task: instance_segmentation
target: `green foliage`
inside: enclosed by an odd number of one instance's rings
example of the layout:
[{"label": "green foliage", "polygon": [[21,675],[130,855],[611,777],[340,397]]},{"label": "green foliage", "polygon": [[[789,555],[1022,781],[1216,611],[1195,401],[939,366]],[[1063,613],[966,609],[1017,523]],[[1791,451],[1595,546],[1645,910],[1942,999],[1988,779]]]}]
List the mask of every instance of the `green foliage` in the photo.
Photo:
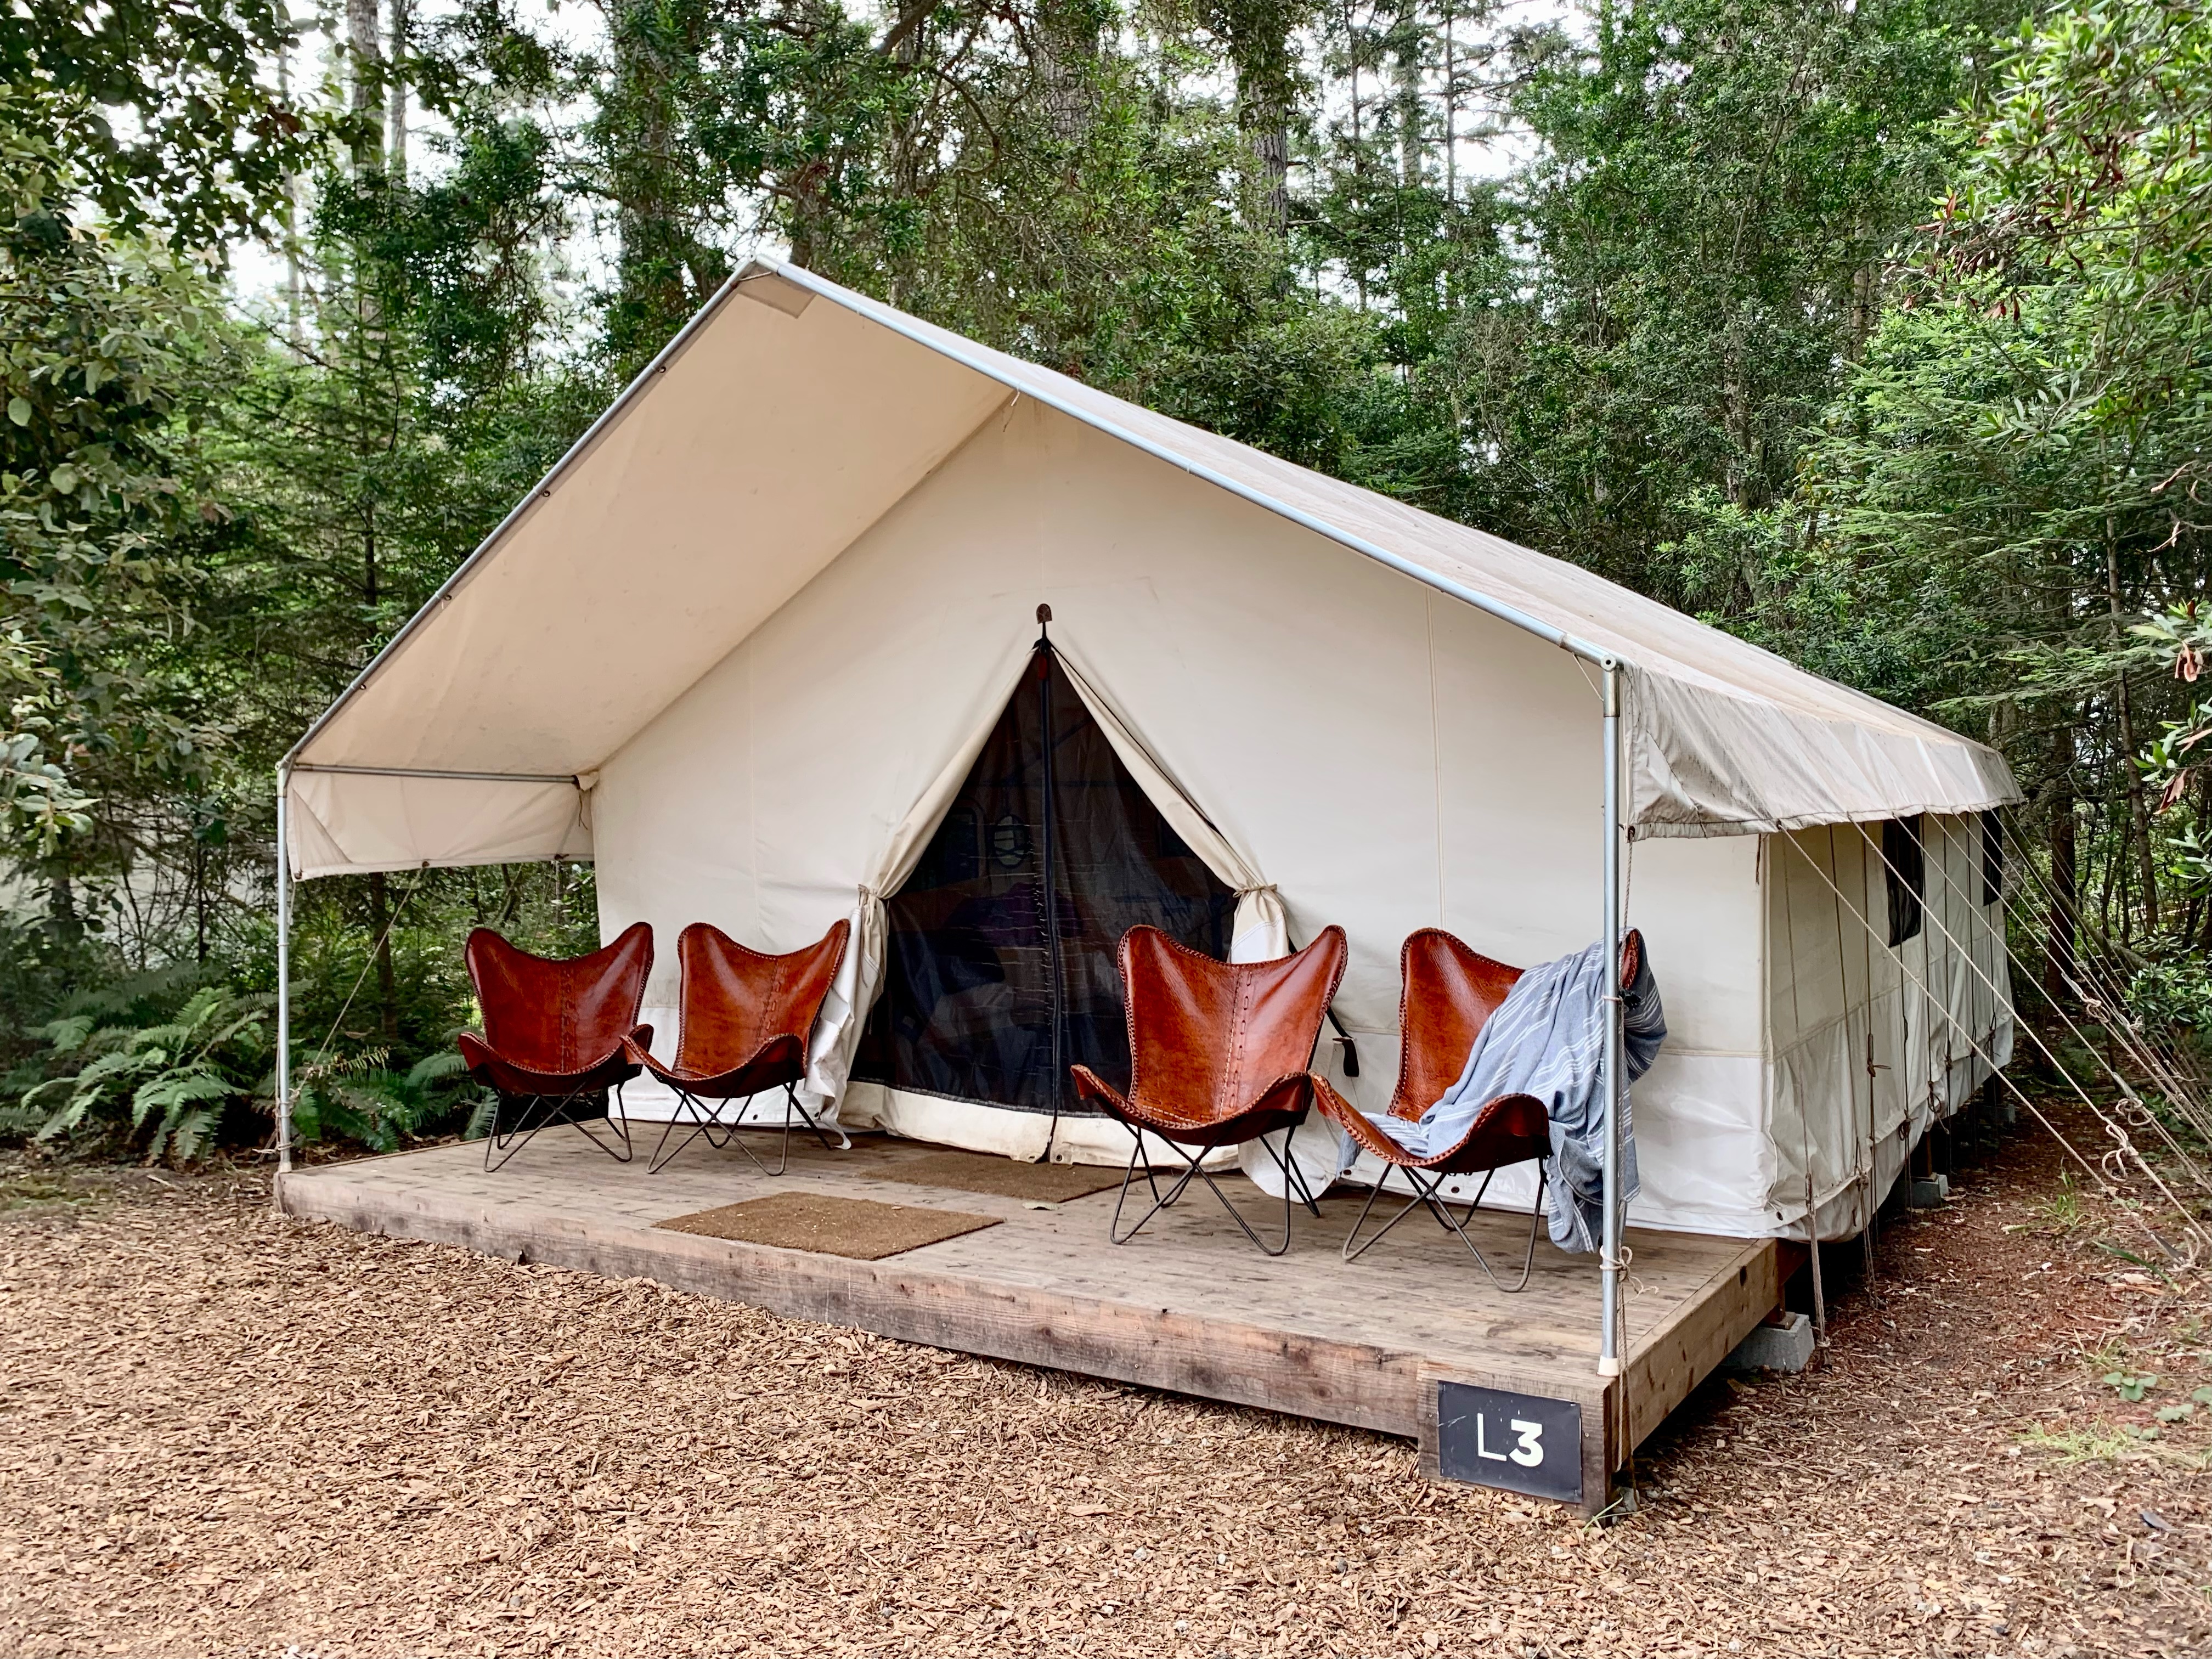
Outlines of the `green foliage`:
[{"label": "green foliage", "polygon": [[2138,1403],[2162,1380],[2156,1374],[2138,1374],[2122,1370],[2107,1372],[2100,1380],[2106,1386],[2114,1389],[2122,1400],[2129,1403]]},{"label": "green foliage", "polygon": [[458,1050],[450,1047],[428,1054],[402,1073],[355,1059],[307,1066],[298,1081],[293,1118],[295,1133],[306,1142],[349,1141],[380,1153],[397,1150],[407,1140],[471,1124],[482,1090],[467,1086],[465,1064]]},{"label": "green foliage", "polygon": [[[2147,784],[2156,790],[2159,811],[2169,811],[2185,801],[2191,784],[2203,776],[2211,751],[2201,747],[2212,738],[2212,713],[2197,702],[2193,695],[2185,712],[2179,719],[2165,722],[2160,735],[2148,745],[2142,760]],[[2186,686],[2196,685],[2212,652],[2212,611],[2192,599],[2131,628],[2130,633],[2149,642],[2172,663],[2174,678]],[[2199,889],[2212,883],[2212,855],[2192,834],[2183,881]]]},{"label": "green foliage", "polygon": [[265,1088],[270,999],[212,984],[193,984],[198,975],[172,970],[135,979],[78,1001],[73,1011],[45,1024],[37,1033],[47,1041],[49,1077],[22,1092],[21,1104],[47,1112],[36,1137],[44,1142],[90,1133],[141,1148],[145,1162],[190,1163],[213,1141],[224,1110]]},{"label": "green foliage", "polygon": [[[1976,100],[1945,128],[1959,157],[1933,222],[1909,245],[1863,360],[1830,404],[1805,452],[1795,495],[1759,519],[1775,588],[1749,623],[1765,641],[1893,699],[1972,723],[2007,744],[2058,857],[2075,857],[2068,884],[2095,896],[2093,930],[2154,960],[2183,959],[2212,943],[2207,796],[2191,753],[2203,721],[2188,698],[2208,550],[2200,504],[2212,460],[2211,197],[2200,141],[2212,96],[2212,20],[2198,8],[2154,0],[2088,0],[2024,24]],[[2173,969],[2157,968],[2139,982],[2143,1007],[2176,1010],[2194,996]]]},{"label": "green foliage", "polygon": [[270,0],[14,0],[0,21],[0,85],[38,94],[47,126],[105,219],[125,232],[161,227],[182,247],[216,246],[226,234],[252,228],[287,187],[287,175],[312,154],[316,126],[269,85],[266,64],[294,40],[288,7]]},{"label": "green foliage", "polygon": [[82,181],[41,131],[52,98],[0,92],[0,848],[62,877],[121,863],[129,827],[102,804],[114,787],[189,791],[222,733],[200,714],[179,671],[179,647],[190,639],[203,554],[220,537],[228,514],[212,490],[193,428],[222,386],[232,347],[229,327],[204,270],[155,242],[72,224],[65,213]]},{"label": "green foliage", "polygon": [[1671,601],[1729,617],[1765,598],[1765,562],[1737,543],[1735,526],[1791,494],[1801,434],[1833,391],[1838,365],[1858,357],[1878,321],[1885,250],[1917,219],[1948,160],[1938,123],[1970,87],[1984,48],[1986,7],[1887,0],[1852,6],[1712,0],[1665,0],[1597,12],[1594,51],[1558,36],[1529,48],[1513,108],[1542,142],[1524,189],[1530,237],[1538,249],[1535,326],[1520,349],[1516,396],[1500,402],[1500,447],[1531,473],[1524,532]]},{"label": "green foliage", "polygon": [[2192,953],[2145,966],[2135,976],[2128,988],[2129,1006],[2138,1018],[2161,1025],[2179,1026],[2202,1032],[2212,1030],[2212,968],[2201,955]]}]

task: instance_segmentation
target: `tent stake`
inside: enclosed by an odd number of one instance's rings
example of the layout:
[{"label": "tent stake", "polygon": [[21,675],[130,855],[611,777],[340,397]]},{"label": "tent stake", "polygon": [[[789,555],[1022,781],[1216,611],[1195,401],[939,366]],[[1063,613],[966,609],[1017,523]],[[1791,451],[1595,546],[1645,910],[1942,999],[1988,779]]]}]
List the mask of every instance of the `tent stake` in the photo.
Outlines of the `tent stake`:
[{"label": "tent stake", "polygon": [[1603,1221],[1601,1249],[1602,1315],[1599,1373],[1615,1376],[1621,1372],[1621,1291],[1623,1215],[1620,1197],[1620,1105],[1623,1063],[1623,1015],[1620,857],[1622,762],[1620,718],[1620,672],[1617,663],[1607,659],[1602,665],[1603,720],[1603,934],[1606,950],[1604,1085],[1606,1125],[1602,1165]]},{"label": "tent stake", "polygon": [[292,894],[289,858],[288,819],[289,768],[281,762],[276,769],[276,835],[277,923],[276,960],[276,1025],[275,1072],[276,1148],[279,1175],[289,1173],[291,1168],[289,1036],[290,1031],[289,938]]}]

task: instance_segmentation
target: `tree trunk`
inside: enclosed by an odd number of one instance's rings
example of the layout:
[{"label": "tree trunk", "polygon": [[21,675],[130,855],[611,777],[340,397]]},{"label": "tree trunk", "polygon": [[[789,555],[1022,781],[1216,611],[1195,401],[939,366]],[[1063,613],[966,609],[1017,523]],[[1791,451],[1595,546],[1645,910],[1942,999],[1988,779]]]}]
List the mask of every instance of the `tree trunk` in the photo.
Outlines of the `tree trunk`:
[{"label": "tree trunk", "polygon": [[1458,75],[1455,51],[1455,9],[1450,0],[1443,7],[1441,36],[1443,75],[1443,137],[1446,203],[1456,203],[1456,167]]},{"label": "tree trunk", "polygon": [[2077,933],[2078,878],[2074,769],[2075,734],[2069,711],[2064,711],[2051,739],[2051,776],[2045,789],[2051,884],[2052,894],[2044,973],[2045,992],[2055,1006],[2063,1006],[2071,1000],[2068,988],[2075,979]]},{"label": "tree trunk", "polygon": [[53,876],[49,890],[49,926],[54,936],[64,943],[74,943],[83,938],[83,923],[76,906],[72,880],[66,873]]},{"label": "tree trunk", "polygon": [[1425,27],[1420,0],[1401,0],[1393,33],[1392,48],[1395,64],[1397,137],[1399,146],[1399,182],[1403,190],[1418,188],[1422,179],[1426,118],[1424,81]]},{"label": "tree trunk", "polygon": [[[2126,794],[2129,837],[2137,865],[2137,876],[2142,886],[2145,937],[2154,935],[2160,929],[2160,907],[2154,848],[2142,774],[2135,763],[2138,751],[2130,693],[2124,670],[2115,674],[2115,706],[2123,750],[2122,775]],[[2118,563],[2116,526],[2109,516],[2106,522],[2106,586],[2115,647],[2124,643]]]},{"label": "tree trunk", "polygon": [[350,149],[351,167],[356,179],[365,178],[380,169],[385,152],[384,113],[384,65],[378,0],[347,0],[348,57],[350,82],[349,109],[355,125]]},{"label": "tree trunk", "polygon": [[[2212,824],[2212,766],[2199,772],[2199,801],[2197,811],[2197,819],[2199,825]],[[2204,929],[2201,949],[2212,953],[2212,902],[2205,906]],[[2185,947],[2189,945],[2190,934],[2183,933],[2179,942]]]},{"label": "tree trunk", "polygon": [[1225,0],[1210,22],[1225,46],[1236,77],[1236,119],[1254,163],[1244,184],[1249,211],[1255,225],[1278,236],[1287,234],[1289,210],[1287,187],[1290,129],[1296,93],[1296,76],[1291,38],[1298,21],[1297,0]]},{"label": "tree trunk", "polygon": [[404,179],[407,172],[408,96],[404,76],[411,20],[410,0],[391,0],[388,104],[386,128],[388,172],[394,179]]},{"label": "tree trunk", "polygon": [[396,1043],[399,1033],[395,974],[390,941],[392,918],[387,877],[380,871],[369,875],[370,920],[374,939],[374,968],[379,1003],[380,1032],[387,1046]]},{"label": "tree trunk", "polygon": [[698,50],[684,10],[647,0],[619,0],[608,9],[614,64],[613,81],[600,115],[606,142],[610,188],[617,206],[618,298],[609,323],[617,352],[635,359],[658,349],[690,313],[693,301],[686,282],[696,248],[688,227],[684,182],[690,175],[690,160],[678,153],[681,116],[677,88],[678,74]]},{"label": "tree trunk", "polygon": [[193,817],[193,838],[191,877],[195,931],[195,960],[204,964],[208,957],[207,922],[206,850],[201,806],[196,802]]},{"label": "tree trunk", "polygon": [[[285,261],[285,301],[287,321],[287,340],[295,351],[304,350],[302,274],[297,222],[300,180],[296,175],[288,175],[284,181],[283,206],[280,218],[282,249]],[[290,96],[290,57],[289,46],[279,46],[276,64],[276,82],[280,100],[289,104]]]},{"label": "tree trunk", "polygon": [[[1355,9],[1346,0],[1343,15],[1347,51],[1350,127],[1352,137],[1352,169],[1355,182],[1365,173],[1361,86],[1362,46]],[[1358,311],[1364,313],[1369,304],[1366,262],[1363,256],[1351,260]]]},{"label": "tree trunk", "polygon": [[1039,7],[1034,52],[1046,118],[1054,138],[1070,152],[1068,173],[1073,178],[1073,153],[1079,149],[1090,130],[1095,109],[1097,68],[1099,46],[1099,14],[1085,0],[1047,0]]}]

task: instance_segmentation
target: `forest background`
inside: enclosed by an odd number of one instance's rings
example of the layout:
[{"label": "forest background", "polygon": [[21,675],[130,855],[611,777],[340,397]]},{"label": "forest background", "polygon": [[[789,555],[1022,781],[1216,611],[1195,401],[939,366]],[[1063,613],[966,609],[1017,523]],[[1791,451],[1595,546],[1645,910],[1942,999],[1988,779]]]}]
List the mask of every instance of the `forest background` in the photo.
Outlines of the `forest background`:
[{"label": "forest background", "polygon": [[[0,1133],[155,1159],[270,1137],[274,764],[294,739],[694,309],[758,246],[987,342],[1294,460],[1567,558],[2004,749],[2029,796],[2014,822],[2059,919],[2033,940],[2054,996],[2085,939],[2124,963],[2136,1008],[2194,1030],[2212,1024],[2212,782],[2197,702],[2212,459],[2212,19],[2168,0],[1624,0],[1540,9],[1498,0],[900,0],[891,11],[807,0],[362,0],[298,17],[274,0],[6,0],[0,46]],[[458,943],[477,924],[550,951],[596,942],[589,867],[539,866],[326,880],[301,890],[295,962],[301,1130],[380,1148],[464,1127],[476,1106],[450,1042],[470,1012]]]}]

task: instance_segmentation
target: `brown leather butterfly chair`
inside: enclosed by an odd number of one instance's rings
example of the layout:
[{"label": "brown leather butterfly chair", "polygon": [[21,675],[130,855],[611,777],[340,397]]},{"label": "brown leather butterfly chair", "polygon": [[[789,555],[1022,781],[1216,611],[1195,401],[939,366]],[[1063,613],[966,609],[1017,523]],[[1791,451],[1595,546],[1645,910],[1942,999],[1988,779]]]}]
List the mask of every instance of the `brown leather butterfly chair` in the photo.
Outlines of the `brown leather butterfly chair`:
[{"label": "brown leather butterfly chair", "polygon": [[[1321,1080],[1320,1108],[1386,1166],[1343,1244],[1345,1260],[1355,1260],[1413,1209],[1425,1206],[1468,1247],[1501,1290],[1520,1291],[1530,1277],[1537,1234],[1545,1213],[1546,1164],[1552,1150],[1546,1104],[1528,1094],[1505,1094],[1485,1103],[1456,1146],[1425,1158],[1415,1158]],[[1479,1034],[1524,971],[1482,956],[1443,929],[1423,929],[1408,937],[1401,949],[1401,1071],[1389,1112],[1402,1120],[1417,1121],[1460,1079]],[[1443,1179],[1480,1173],[1484,1178],[1466,1212],[1470,1223],[1496,1170],[1531,1160],[1538,1163],[1538,1188],[1522,1271],[1514,1285],[1503,1285],[1441,1193]],[[1394,1170],[1403,1174],[1414,1193],[1413,1199],[1363,1243],[1358,1236]],[[1641,935],[1631,932],[1624,951],[1623,985],[1634,981]]]},{"label": "brown leather butterfly chair", "polygon": [[[489,928],[476,928],[467,939],[465,961],[483,1018],[484,1035],[464,1032],[456,1038],[471,1075],[495,1091],[494,1115],[486,1148],[486,1170],[496,1169],[545,1126],[567,1121],[620,1163],[633,1155],[619,1086],[639,1072],[626,1048],[628,1039],[650,1042],[651,1030],[636,1023],[653,956],[652,929],[641,921],[599,951],[570,960],[549,959],[522,951]],[[615,1138],[603,1140],[578,1108],[605,1119]],[[614,1090],[614,1108],[608,1111],[606,1094]]]},{"label": "brown leather butterfly chair", "polygon": [[[829,1141],[797,1097],[797,1085],[804,1079],[809,1036],[847,948],[851,924],[842,919],[815,945],[789,954],[769,955],[751,951],[708,923],[692,923],[678,937],[678,955],[682,977],[680,1039],[674,1065],[665,1065],[651,1054],[644,1040],[629,1043],[629,1057],[676,1092],[683,1115],[669,1120],[648,1166],[656,1173],[694,1139],[704,1136],[716,1148],[732,1144],[750,1097],[781,1087],[786,1097],[781,1155],[771,1170],[740,1140],[737,1144],[763,1173],[780,1176],[787,1168],[793,1113],[828,1146]],[[670,1133],[688,1121],[688,1132],[670,1148]],[[722,1115],[732,1101],[738,1103],[726,1121]]]},{"label": "brown leather butterfly chair", "polygon": [[[1156,927],[1139,925],[1126,934],[1118,948],[1132,1064],[1130,1087],[1126,1097],[1081,1064],[1071,1068],[1079,1096],[1095,1101],[1131,1129],[1137,1139],[1109,1235],[1115,1244],[1126,1243],[1160,1210],[1176,1202],[1194,1175],[1206,1183],[1250,1240],[1269,1255],[1281,1255],[1288,1248],[1294,1195],[1317,1216],[1319,1210],[1289,1153],[1291,1139],[1315,1097],[1309,1067],[1322,1023],[1346,968],[1346,947],[1343,930],[1332,926],[1293,956],[1264,963],[1225,964],[1175,942]],[[1252,1140],[1278,1130],[1286,1131],[1282,1148],[1267,1147],[1285,1177],[1283,1241],[1272,1246],[1255,1233],[1201,1164],[1210,1151]],[[1154,1180],[1143,1139],[1146,1131],[1169,1145],[1188,1164],[1164,1197]],[[1153,1199],[1152,1207],[1124,1233],[1119,1226],[1121,1209],[1140,1164]]]}]

